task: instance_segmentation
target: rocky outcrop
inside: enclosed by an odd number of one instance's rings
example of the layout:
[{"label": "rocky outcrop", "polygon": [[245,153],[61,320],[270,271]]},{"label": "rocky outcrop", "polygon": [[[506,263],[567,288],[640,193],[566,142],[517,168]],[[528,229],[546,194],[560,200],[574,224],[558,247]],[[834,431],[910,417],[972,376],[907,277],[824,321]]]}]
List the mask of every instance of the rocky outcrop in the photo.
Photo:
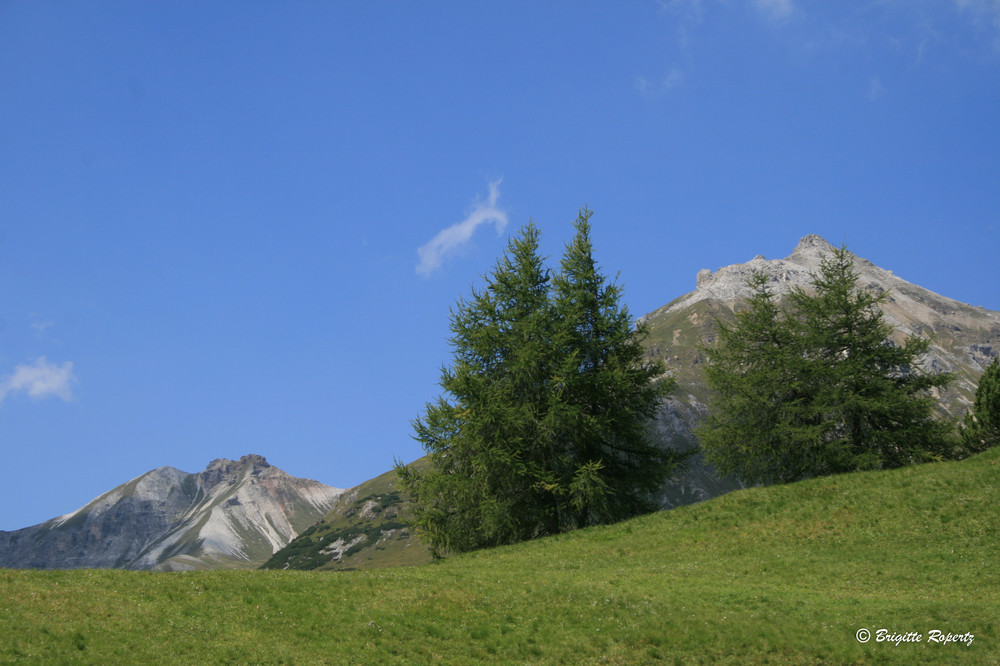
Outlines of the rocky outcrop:
[{"label": "rocky outcrop", "polygon": [[247,455],[238,460],[214,459],[204,471],[193,475],[168,466],[152,470],[104,494],[78,510],[38,525],[11,532],[0,532],[0,568],[118,568],[168,570],[258,566],[328,512],[343,491],[315,481],[293,477],[271,465],[260,455]]}]

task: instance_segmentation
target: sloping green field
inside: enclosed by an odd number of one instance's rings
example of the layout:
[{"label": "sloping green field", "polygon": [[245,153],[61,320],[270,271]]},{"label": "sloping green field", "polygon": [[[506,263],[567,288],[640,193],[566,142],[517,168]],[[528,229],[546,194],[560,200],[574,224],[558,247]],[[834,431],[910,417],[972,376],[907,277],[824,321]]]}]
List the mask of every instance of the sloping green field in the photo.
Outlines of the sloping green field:
[{"label": "sloping green field", "polygon": [[[287,663],[292,664],[537,662],[542,663],[1000,663],[1000,451],[994,450],[966,461],[828,478],[784,486],[735,492],[708,502],[619,524],[460,557],[425,566],[350,572],[234,571],[163,573],[112,571],[0,571],[0,661],[36,663]],[[931,643],[932,631],[975,637],[964,642]],[[880,628],[898,636],[891,641],[878,640]],[[855,637],[862,628],[872,632],[867,644]]]}]

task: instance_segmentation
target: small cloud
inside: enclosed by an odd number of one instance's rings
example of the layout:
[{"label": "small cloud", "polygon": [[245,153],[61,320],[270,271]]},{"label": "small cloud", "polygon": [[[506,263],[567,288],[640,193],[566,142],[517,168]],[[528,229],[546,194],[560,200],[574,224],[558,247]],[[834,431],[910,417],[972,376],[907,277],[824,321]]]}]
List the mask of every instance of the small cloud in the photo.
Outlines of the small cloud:
[{"label": "small cloud", "polygon": [[882,97],[886,94],[886,90],[878,77],[870,77],[867,96],[870,101],[874,101]]},{"label": "small cloud", "polygon": [[671,68],[661,79],[651,81],[644,76],[640,76],[636,77],[635,85],[638,91],[643,95],[649,97],[656,97],[667,93],[677,87],[684,80],[684,74],[679,68]]},{"label": "small cloud", "polygon": [[54,322],[48,321],[37,321],[31,323],[30,326],[40,333],[44,333],[45,330],[50,327],[53,326]]},{"label": "small cloud", "polygon": [[786,19],[793,13],[794,9],[793,0],[753,0],[754,7],[768,19],[776,21]]},{"label": "small cloud", "polygon": [[444,258],[469,242],[476,229],[483,224],[495,223],[498,235],[502,232],[508,222],[507,213],[497,206],[499,195],[499,186],[502,180],[489,182],[489,196],[487,201],[478,203],[464,220],[442,230],[430,241],[417,250],[420,260],[416,268],[417,273],[426,276],[440,268]]},{"label": "small cloud", "polygon": [[702,15],[702,0],[658,0],[659,10],[659,14],[664,15],[670,13],[685,16],[700,22]]},{"label": "small cloud", "polygon": [[1000,0],[954,0],[956,5],[960,12],[967,13],[972,16],[973,20],[979,23],[986,23],[990,24],[997,35],[994,39],[994,47],[1000,50]]},{"label": "small cloud", "polygon": [[73,363],[68,361],[61,366],[49,363],[44,356],[37,359],[34,364],[16,366],[12,375],[0,379],[0,403],[4,400],[9,393],[24,392],[33,398],[38,399],[52,395],[59,397],[66,401],[72,400],[71,384],[77,380],[72,371]]}]

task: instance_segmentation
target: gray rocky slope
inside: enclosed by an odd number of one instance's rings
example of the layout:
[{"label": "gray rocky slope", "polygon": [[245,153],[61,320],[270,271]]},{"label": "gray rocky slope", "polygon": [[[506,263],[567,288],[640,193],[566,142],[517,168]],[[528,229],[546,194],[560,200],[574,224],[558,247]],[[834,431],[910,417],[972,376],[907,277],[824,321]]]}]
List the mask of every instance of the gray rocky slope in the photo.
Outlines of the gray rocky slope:
[{"label": "gray rocky slope", "polygon": [[116,568],[164,570],[257,567],[328,512],[343,491],[312,480],[296,478],[267,463],[262,456],[248,455],[237,461],[222,459],[212,461],[204,471],[193,475],[168,466],[155,469],[109,491],[78,510],[34,526],[10,532],[0,532],[0,568]]},{"label": "gray rocky slope", "polygon": [[[781,298],[797,287],[810,291],[810,283],[824,256],[829,256],[834,248],[819,236],[809,235],[802,238],[789,257],[769,261],[760,255],[745,263],[723,267],[713,272],[705,268],[697,273],[695,290],[642,317],[651,330],[645,343],[649,355],[665,360],[668,372],[678,381],[678,388],[661,409],[655,426],[660,440],[683,451],[697,444],[692,431],[707,412],[710,396],[701,372],[706,360],[700,346],[714,343],[717,320],[730,321],[750,293],[747,280],[757,270],[769,276],[771,288]],[[863,258],[855,257],[859,288],[887,295],[882,308],[887,322],[894,327],[899,341],[913,335],[930,339],[930,349],[921,361],[925,369],[954,373],[953,385],[938,396],[943,416],[962,416],[971,404],[980,375],[1000,351],[1000,312],[961,303],[913,284]],[[734,479],[721,479],[697,457],[688,470],[669,485],[663,504],[665,508],[707,499],[740,486]]]}]

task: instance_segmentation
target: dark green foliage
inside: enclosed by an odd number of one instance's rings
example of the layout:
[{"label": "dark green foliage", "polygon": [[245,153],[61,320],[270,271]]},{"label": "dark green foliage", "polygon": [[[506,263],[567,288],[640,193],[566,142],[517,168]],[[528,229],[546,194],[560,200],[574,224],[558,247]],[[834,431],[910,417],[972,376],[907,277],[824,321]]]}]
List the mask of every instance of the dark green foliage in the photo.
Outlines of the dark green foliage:
[{"label": "dark green foliage", "polygon": [[1000,444],[1000,357],[995,357],[980,379],[972,410],[966,416],[960,427],[961,442],[964,456],[974,454]]},{"label": "dark green foliage", "polygon": [[710,357],[705,379],[716,394],[710,416],[697,433],[708,458],[723,474],[734,474],[751,483],[775,483],[856,470],[898,467],[940,456],[947,446],[948,425],[933,418],[933,400],[928,390],[947,385],[950,375],[922,373],[916,361],[927,349],[928,341],[912,337],[899,346],[891,340],[892,331],[878,306],[887,296],[857,289],[858,274],[854,271],[852,255],[843,247],[824,259],[812,282],[813,294],[794,288],[785,308],[780,307],[763,273],[751,277],[752,298],[732,326],[719,322],[719,340]]},{"label": "dark green foliage", "polygon": [[326,560],[319,553],[320,548],[310,539],[317,530],[318,525],[314,525],[308,529],[287,545],[272,555],[260,568],[265,569],[281,569],[285,568],[304,569],[313,569]]},{"label": "dark green foliage", "polygon": [[708,459],[724,474],[735,474],[750,482],[783,482],[803,477],[813,467],[819,429],[806,421],[801,413],[805,407],[804,386],[793,379],[799,359],[793,352],[793,332],[784,322],[766,275],[757,273],[751,279],[752,296],[745,309],[737,313],[737,322],[731,326],[718,321],[718,345],[708,351],[710,361],[705,370],[707,383],[715,393],[708,420],[696,433]]},{"label": "dark green foliage", "polygon": [[428,405],[424,416],[414,422],[415,435],[429,454],[430,468],[421,473],[396,465],[401,480],[414,502],[417,525],[437,554],[517,542],[586,525],[625,518],[656,507],[655,494],[680,459],[647,443],[644,428],[671,382],[654,382],[663,367],[644,363],[640,331],[633,330],[627,309],[619,305],[620,287],[605,284],[591,257],[589,211],[582,211],[576,223],[577,236],[567,248],[560,273],[553,279],[538,255],[538,229],[530,223],[510,243],[482,290],[473,290],[470,300],[460,299],[451,316],[453,364],[442,372],[441,386],[449,397]]},{"label": "dark green foliage", "polygon": [[574,224],[576,234],[564,252],[560,272],[554,278],[553,303],[560,328],[559,344],[564,346],[557,375],[560,382],[558,410],[566,432],[563,445],[564,455],[573,463],[573,480],[562,492],[572,501],[560,509],[559,529],[617,520],[659,508],[659,493],[666,477],[684,460],[679,454],[651,444],[646,430],[663,397],[674,388],[674,380],[661,377],[665,371],[662,362],[648,363],[641,342],[647,335],[645,323],[636,331],[627,307],[620,304],[622,288],[607,281],[594,262],[589,222],[592,212],[584,208]]}]

